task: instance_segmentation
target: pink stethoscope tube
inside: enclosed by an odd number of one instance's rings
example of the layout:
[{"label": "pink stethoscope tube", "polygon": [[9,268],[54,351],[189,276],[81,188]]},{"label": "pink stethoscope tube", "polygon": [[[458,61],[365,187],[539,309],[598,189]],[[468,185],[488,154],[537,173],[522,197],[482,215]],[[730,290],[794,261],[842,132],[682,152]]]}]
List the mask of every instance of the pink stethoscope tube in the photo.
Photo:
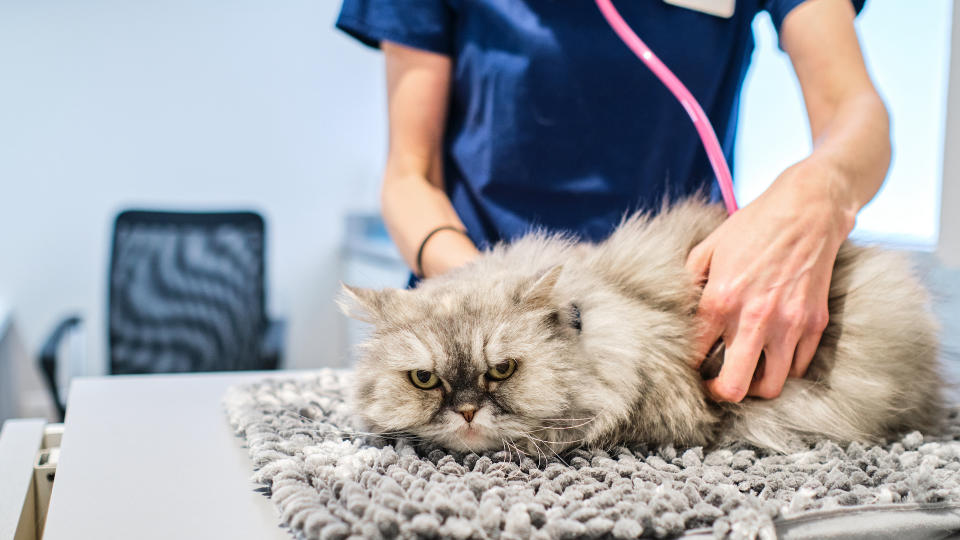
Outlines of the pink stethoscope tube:
[{"label": "pink stethoscope tube", "polygon": [[732,184],[732,176],[720,145],[710,122],[700,105],[685,86],[632,30],[612,4],[611,0],[596,0],[597,6],[609,24],[621,39],[644,63],[674,95],[684,108],[691,119],[699,135],[718,182],[728,214],[732,214],[738,210]]}]

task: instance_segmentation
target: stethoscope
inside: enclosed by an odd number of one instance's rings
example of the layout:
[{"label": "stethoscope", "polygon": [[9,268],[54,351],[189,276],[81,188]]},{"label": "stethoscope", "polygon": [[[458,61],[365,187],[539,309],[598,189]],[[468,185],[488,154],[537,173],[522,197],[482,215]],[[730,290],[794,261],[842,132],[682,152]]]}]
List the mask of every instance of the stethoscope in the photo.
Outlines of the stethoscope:
[{"label": "stethoscope", "polygon": [[[699,103],[684,85],[632,30],[612,4],[612,0],[596,0],[597,5],[607,21],[624,43],[631,49],[671,92],[682,105],[691,119],[701,140],[717,179],[728,214],[731,215],[738,210],[732,184],[732,176],[718,140],[710,122]],[[713,378],[718,375],[723,362],[724,343],[722,337],[714,344],[700,368],[701,377],[705,379]]]},{"label": "stethoscope", "polygon": [[694,125],[702,142],[711,166],[715,174],[728,214],[732,215],[738,209],[733,190],[731,173],[716,135],[708,118],[700,105],[687,88],[635,33],[625,21],[613,5],[611,0],[596,0],[596,4],[607,21],[623,42],[631,49],[671,92],[684,108]]}]

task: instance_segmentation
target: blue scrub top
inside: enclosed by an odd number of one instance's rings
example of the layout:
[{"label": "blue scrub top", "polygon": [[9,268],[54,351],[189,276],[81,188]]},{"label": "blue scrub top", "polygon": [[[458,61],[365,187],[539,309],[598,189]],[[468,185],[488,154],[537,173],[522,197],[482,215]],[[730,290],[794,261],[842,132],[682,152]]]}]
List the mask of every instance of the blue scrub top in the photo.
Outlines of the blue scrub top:
[{"label": "blue scrub top", "polygon": [[[613,33],[592,0],[344,0],[336,26],[372,47],[385,40],[449,56],[453,59],[451,92],[444,143],[444,186],[471,239],[481,249],[501,240],[510,240],[534,228],[571,233],[583,239],[596,241],[606,237],[626,213],[639,209],[656,210],[663,201],[711,190],[715,179],[697,134],[681,105],[639,59]],[[778,31],[786,15],[804,0],[737,0],[734,16],[726,19],[653,0],[621,0],[615,4],[627,22],[690,90],[708,114],[732,168],[739,94],[754,45],[750,22],[761,9],[769,12]],[[858,13],[864,1],[854,1]]]}]

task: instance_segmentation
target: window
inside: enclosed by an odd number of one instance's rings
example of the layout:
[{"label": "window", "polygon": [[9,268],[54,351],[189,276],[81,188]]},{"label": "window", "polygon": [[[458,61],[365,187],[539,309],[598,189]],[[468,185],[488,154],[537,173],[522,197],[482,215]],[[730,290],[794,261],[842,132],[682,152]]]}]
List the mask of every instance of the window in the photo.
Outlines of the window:
[{"label": "window", "polygon": [[[925,249],[935,248],[938,234],[943,143],[949,69],[950,34],[952,1],[948,0],[929,0],[922,2],[904,2],[900,0],[870,0],[858,18],[857,26],[869,70],[890,111],[893,159],[888,177],[880,193],[860,214],[853,236],[858,239]],[[764,14],[756,18],[753,27],[757,46],[742,94],[735,163],[736,193],[741,207],[752,200],[770,184],[783,169],[806,156],[812,147],[801,93],[787,55],[778,48],[776,34],[768,16]]]}]

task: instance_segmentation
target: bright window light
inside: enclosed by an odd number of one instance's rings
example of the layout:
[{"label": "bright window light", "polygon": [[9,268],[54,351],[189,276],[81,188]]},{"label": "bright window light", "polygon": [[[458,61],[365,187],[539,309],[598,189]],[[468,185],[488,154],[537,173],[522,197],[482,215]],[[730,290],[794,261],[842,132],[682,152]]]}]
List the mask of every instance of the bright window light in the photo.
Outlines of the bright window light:
[{"label": "bright window light", "polygon": [[[890,111],[893,143],[893,162],[883,189],[860,214],[853,236],[858,239],[931,250],[936,244],[938,235],[943,145],[949,65],[950,31],[952,2],[948,0],[926,0],[922,2],[905,2],[901,0],[870,0],[858,18],[857,27],[869,70]],[[742,96],[734,171],[738,201],[742,207],[755,198],[788,166],[806,156],[812,147],[801,93],[787,55],[778,48],[776,35],[768,16],[763,13],[753,23],[756,47]]]}]

